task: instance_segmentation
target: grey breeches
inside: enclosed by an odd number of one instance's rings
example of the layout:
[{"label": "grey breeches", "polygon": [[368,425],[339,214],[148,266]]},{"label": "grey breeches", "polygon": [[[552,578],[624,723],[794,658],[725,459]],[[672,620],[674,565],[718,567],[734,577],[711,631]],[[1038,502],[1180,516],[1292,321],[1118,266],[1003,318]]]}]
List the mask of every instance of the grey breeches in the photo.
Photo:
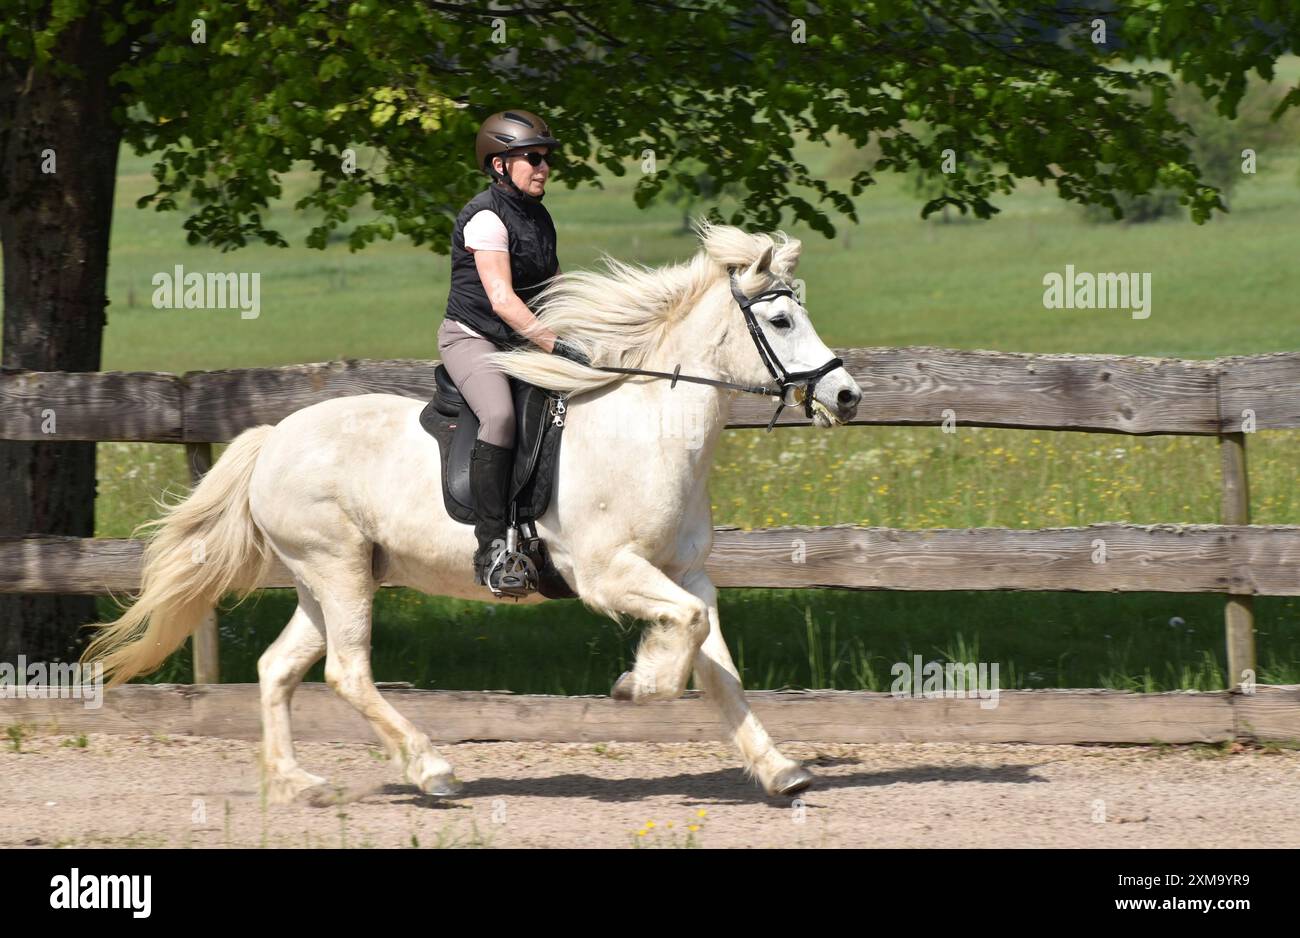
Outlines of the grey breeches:
[{"label": "grey breeches", "polygon": [[500,447],[513,448],[515,440],[515,418],[513,400],[508,378],[487,360],[486,355],[499,350],[490,340],[465,333],[453,320],[444,319],[437,333],[437,346],[441,360],[480,424],[476,438]]}]

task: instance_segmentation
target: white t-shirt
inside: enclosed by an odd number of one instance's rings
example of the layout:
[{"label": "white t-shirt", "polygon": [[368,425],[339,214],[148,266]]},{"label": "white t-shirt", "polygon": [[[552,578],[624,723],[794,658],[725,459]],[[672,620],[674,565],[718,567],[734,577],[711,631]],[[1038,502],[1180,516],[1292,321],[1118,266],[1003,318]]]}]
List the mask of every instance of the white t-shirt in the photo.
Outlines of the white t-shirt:
[{"label": "white t-shirt", "polygon": [[[508,235],[506,227],[498,215],[492,211],[487,209],[478,211],[466,224],[463,231],[466,250],[472,253],[478,250],[508,252]],[[455,322],[459,327],[470,335],[482,338],[480,334],[463,323]]]},{"label": "white t-shirt", "polygon": [[508,252],[508,235],[506,227],[498,215],[492,211],[484,209],[479,211],[466,223],[463,232],[466,249],[472,253],[477,250]]}]

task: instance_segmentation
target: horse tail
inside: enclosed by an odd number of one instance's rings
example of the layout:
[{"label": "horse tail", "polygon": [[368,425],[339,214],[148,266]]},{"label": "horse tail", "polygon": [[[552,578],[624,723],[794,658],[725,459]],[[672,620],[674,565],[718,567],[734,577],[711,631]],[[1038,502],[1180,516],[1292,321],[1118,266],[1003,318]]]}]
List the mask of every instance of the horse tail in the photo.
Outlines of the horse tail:
[{"label": "horse tail", "polygon": [[264,577],[270,562],[266,541],[252,519],[249,502],[250,479],[262,447],[273,426],[263,425],[242,432],[187,497],[174,505],[158,503],[164,516],[135,528],[153,530],[144,549],[140,592],[131,606],[117,621],[89,626],[98,630],[82,657],[83,663],[101,661],[110,687],[156,670],[199,626],[222,595],[234,589],[246,597]]}]

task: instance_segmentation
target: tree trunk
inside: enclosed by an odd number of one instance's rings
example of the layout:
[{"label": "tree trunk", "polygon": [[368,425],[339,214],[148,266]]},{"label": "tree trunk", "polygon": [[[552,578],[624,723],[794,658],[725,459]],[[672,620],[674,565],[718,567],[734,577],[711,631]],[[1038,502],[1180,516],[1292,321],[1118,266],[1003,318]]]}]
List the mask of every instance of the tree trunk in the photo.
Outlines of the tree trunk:
[{"label": "tree trunk", "polygon": [[[98,371],[101,366],[102,333],[106,320],[106,284],[113,196],[121,130],[111,117],[121,98],[108,77],[125,61],[126,44],[105,48],[97,6],[88,15],[64,29],[53,51],[55,60],[78,63],[78,75],[56,75],[9,56],[0,56],[0,247],[3,251],[3,368],[51,371]],[[94,535],[95,443],[59,441],[57,411],[48,442],[0,441],[0,535],[55,534],[89,537]],[[0,595],[0,661],[67,660],[76,656],[85,639],[78,627],[96,619],[94,597]]]}]

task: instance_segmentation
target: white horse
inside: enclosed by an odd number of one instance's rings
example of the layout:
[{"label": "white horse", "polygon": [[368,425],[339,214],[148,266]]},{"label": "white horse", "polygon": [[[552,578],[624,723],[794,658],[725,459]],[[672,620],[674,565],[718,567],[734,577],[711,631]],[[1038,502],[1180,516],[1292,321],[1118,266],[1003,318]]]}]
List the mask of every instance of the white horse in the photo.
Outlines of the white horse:
[{"label": "white horse", "polygon": [[[156,669],[197,627],[206,612],[227,592],[246,594],[259,584],[273,553],[293,575],[299,603],[285,630],[259,659],[263,737],[263,788],[272,803],[329,800],[330,786],[297,763],[290,726],[290,698],[308,669],[324,655],[327,683],[370,722],[407,781],[430,795],[455,795],[461,786],[427,735],[396,711],[375,689],[370,662],[372,598],[381,580],[432,594],[491,601],[493,595],[473,581],[474,530],[445,514],[438,443],[418,422],[425,402],[387,393],[329,399],[240,434],[188,497],[149,523],[140,594],[120,618],[101,627],[84,657],[103,661],[111,686]],[[679,697],[691,677],[715,707],[747,770],[770,795],[788,795],[811,785],[812,773],[780,752],[749,707],[721,631],[715,588],[704,571],[714,535],[707,477],[736,389],[598,371],[534,348],[495,353],[494,360],[519,379],[571,394],[554,496],[536,525],[558,570],[587,607],[621,622],[624,615],[647,623],[632,670],[618,680],[612,696],[637,702]],[[537,303],[540,322],[586,351],[594,364],[663,371],[759,386],[770,379],[757,343],[728,284],[732,267],[745,299],[784,283],[798,262],[800,241],[700,222],[701,251],[684,264],[639,270],[606,257],[609,273],[569,272],[551,283]],[[794,296],[785,294],[753,304],[756,325],[785,370],[811,372],[832,357]],[[861,389],[838,362],[815,383],[815,422],[825,428],[845,421],[856,411]]]}]

